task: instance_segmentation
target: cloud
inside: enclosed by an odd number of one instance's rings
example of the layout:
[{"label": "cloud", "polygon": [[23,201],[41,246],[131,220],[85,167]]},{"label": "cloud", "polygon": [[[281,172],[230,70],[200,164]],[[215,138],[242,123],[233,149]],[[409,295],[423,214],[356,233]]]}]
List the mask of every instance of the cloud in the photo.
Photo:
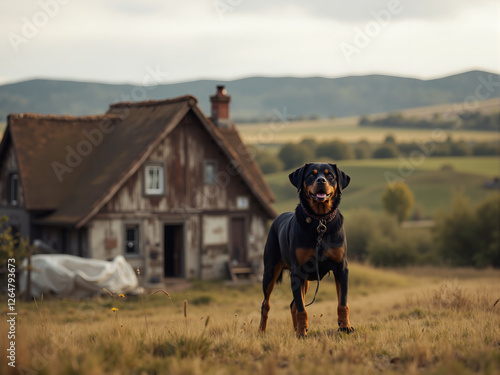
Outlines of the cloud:
[{"label": "cloud", "polygon": [[[200,78],[231,78],[255,75],[336,76],[354,74],[380,73],[426,77],[433,77],[475,68],[499,70],[499,2],[487,0],[441,0],[435,3],[428,0],[362,0],[347,2],[338,0],[322,1],[275,0],[271,2],[260,0],[194,0],[189,2],[154,0],[65,1],[36,34],[14,51],[6,36],[10,32],[21,34],[24,23],[33,19],[43,8],[41,4],[53,3],[61,0],[18,1],[0,5],[0,54],[3,58],[0,75],[10,81],[28,77],[43,77],[116,82],[140,82],[147,67],[159,65],[170,73],[168,81],[176,81]],[[367,43],[348,62],[339,47],[343,43],[354,44],[357,33],[365,32],[368,25],[378,22],[374,14],[388,8],[392,4],[402,10],[391,16],[390,22],[376,26]]]},{"label": "cloud", "polygon": [[[466,0],[361,0],[354,1],[336,0],[313,0],[309,1],[297,0],[275,0],[271,2],[262,0],[257,0],[247,1],[241,0],[241,4],[237,11],[261,14],[294,7],[303,9],[303,14],[309,14],[315,17],[326,18],[345,23],[369,21],[372,17],[371,13],[393,6],[402,7],[404,10],[398,20],[409,19],[421,19],[430,20],[441,19],[451,17],[455,14],[469,10],[469,9],[496,3],[496,0],[478,0],[474,1]],[[285,15],[286,11],[281,13]]]}]

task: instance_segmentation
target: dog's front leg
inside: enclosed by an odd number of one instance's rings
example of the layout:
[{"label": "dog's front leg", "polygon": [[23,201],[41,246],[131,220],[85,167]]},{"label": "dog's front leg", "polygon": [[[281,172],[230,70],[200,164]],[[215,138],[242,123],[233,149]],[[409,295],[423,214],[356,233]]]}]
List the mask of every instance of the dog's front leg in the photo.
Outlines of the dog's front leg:
[{"label": "dog's front leg", "polygon": [[[296,336],[301,337],[307,336],[308,324],[308,318],[307,313],[305,309],[305,305],[304,301],[308,286],[308,280],[305,280],[296,274],[292,273],[291,276],[291,281],[292,291],[294,299],[293,303],[296,311]],[[294,312],[292,306],[292,315]],[[295,321],[294,324],[295,327]]]},{"label": "dog's front leg", "polygon": [[338,301],[337,314],[338,312],[338,319],[339,331],[347,332],[348,333],[354,331],[350,324],[349,317],[349,307],[347,303],[348,279],[348,269],[346,265],[345,268],[339,271],[334,273],[336,285]]}]

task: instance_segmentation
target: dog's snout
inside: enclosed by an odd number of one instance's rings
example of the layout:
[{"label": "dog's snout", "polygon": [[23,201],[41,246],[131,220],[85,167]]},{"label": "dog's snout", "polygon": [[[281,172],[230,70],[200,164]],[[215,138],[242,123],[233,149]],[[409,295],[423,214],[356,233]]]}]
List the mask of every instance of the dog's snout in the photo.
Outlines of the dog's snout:
[{"label": "dog's snout", "polygon": [[319,177],[316,179],[316,183],[319,184],[326,184],[326,179],[323,177]]}]

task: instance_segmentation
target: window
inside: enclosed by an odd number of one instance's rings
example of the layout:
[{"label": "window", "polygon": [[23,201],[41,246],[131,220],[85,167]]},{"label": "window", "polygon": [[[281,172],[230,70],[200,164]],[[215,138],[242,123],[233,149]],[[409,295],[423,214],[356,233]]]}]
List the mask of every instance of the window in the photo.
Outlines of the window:
[{"label": "window", "polygon": [[9,201],[11,205],[18,205],[18,196],[19,188],[18,190],[19,180],[19,175],[16,173],[12,173],[9,177]]},{"label": "window", "polygon": [[145,193],[148,195],[158,195],[164,193],[164,171],[162,166],[156,165],[150,165],[145,167]]},{"label": "window", "polygon": [[249,207],[249,198],[245,196],[238,196],[237,199],[237,208],[240,209],[248,209]]},{"label": "window", "polygon": [[140,253],[139,248],[139,226],[137,225],[127,225],[125,228],[125,254],[128,255],[138,254]]},{"label": "window", "polygon": [[216,182],[216,177],[217,165],[216,161],[209,160],[205,160],[207,161],[204,161],[204,183],[211,184],[217,183]]}]

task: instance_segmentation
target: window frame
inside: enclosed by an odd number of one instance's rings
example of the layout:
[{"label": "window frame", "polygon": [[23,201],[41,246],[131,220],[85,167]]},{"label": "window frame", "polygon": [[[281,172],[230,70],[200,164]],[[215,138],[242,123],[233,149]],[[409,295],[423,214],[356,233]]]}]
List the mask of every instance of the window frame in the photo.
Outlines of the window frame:
[{"label": "window frame", "polygon": [[[217,174],[218,164],[216,160],[212,159],[205,159],[203,163],[203,180],[204,184],[216,184],[217,182]],[[207,167],[209,166],[212,165],[214,170],[213,174],[209,179],[207,172]]]},{"label": "window frame", "polygon": [[[141,247],[140,236],[141,238],[140,229],[140,224],[136,223],[124,223],[124,233],[123,231],[124,238],[124,245],[123,249],[124,253],[124,256],[132,257],[141,255]],[[129,247],[128,245],[130,241],[128,237],[129,229],[134,231],[133,247],[134,251],[130,252],[128,251]]]},{"label": "window frame", "polygon": [[[165,169],[164,165],[159,163],[153,164],[146,164],[144,168],[144,194],[147,196],[156,196],[165,194]],[[158,188],[149,188],[150,182],[150,170],[156,170],[159,172],[157,178]]]},{"label": "window frame", "polygon": [[[10,205],[14,206],[18,206],[19,204],[19,175],[17,172],[13,172],[9,174],[8,189],[8,201]],[[15,180],[15,186],[14,188],[13,184]]]}]

